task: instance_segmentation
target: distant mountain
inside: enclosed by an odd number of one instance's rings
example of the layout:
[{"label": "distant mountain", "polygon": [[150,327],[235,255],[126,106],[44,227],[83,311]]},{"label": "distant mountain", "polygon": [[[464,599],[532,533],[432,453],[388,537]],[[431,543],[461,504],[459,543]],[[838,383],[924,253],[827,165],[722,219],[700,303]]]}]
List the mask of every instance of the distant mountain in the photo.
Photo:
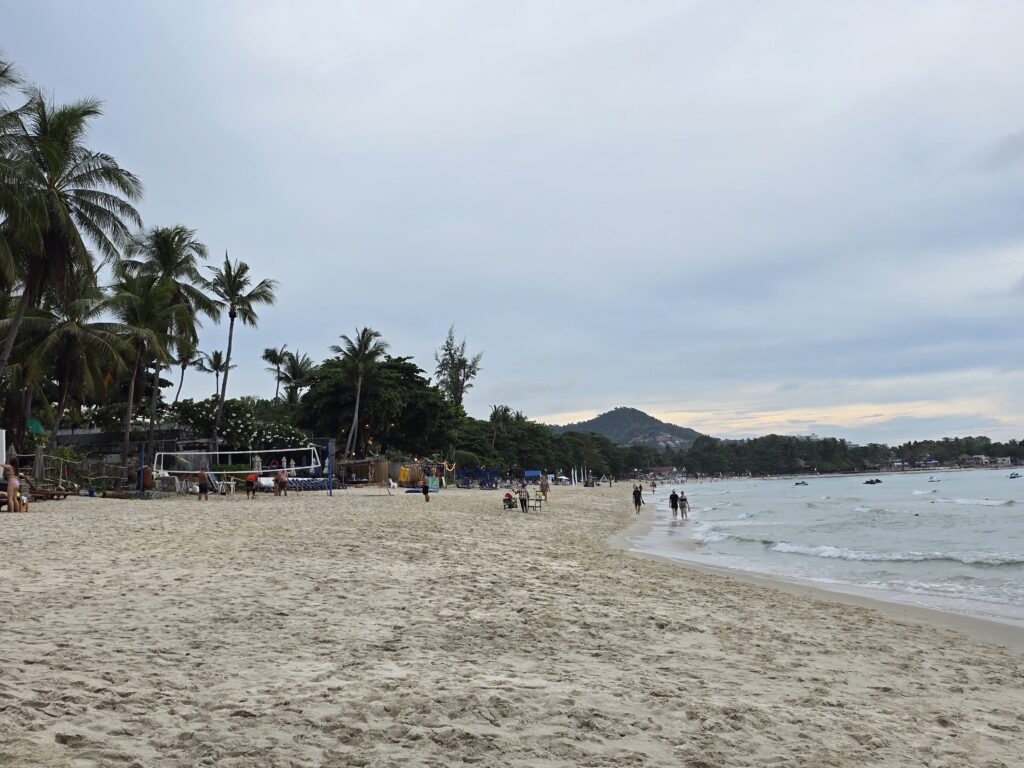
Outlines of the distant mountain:
[{"label": "distant mountain", "polygon": [[661,421],[637,409],[625,407],[617,407],[590,420],[562,426],[555,425],[549,426],[556,435],[567,432],[592,432],[605,436],[620,446],[645,445],[661,449],[685,449],[690,447],[701,434],[694,430]]}]

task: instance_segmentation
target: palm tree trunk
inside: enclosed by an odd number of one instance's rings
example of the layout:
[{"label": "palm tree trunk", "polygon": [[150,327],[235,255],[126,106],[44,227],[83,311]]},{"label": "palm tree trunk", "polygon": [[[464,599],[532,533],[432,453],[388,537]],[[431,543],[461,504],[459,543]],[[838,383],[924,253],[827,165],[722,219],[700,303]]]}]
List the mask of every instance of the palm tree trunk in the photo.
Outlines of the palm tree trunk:
[{"label": "palm tree trunk", "polygon": [[25,313],[27,309],[30,298],[28,290],[25,290],[20,299],[1,353],[0,354],[0,377],[2,377],[8,362]]},{"label": "palm tree trunk", "polygon": [[126,464],[127,460],[130,443],[131,420],[134,401],[135,383],[139,371],[139,367],[142,357],[142,348],[137,349],[137,357],[129,384],[126,411],[122,452],[122,464]]},{"label": "palm tree trunk", "polygon": [[218,440],[224,405],[228,380],[233,342],[233,332],[235,324],[235,316],[233,312],[230,317],[229,330],[229,335],[225,359],[225,367],[223,381],[215,419],[214,432],[214,439]]},{"label": "palm tree trunk", "polygon": [[276,366],[275,369],[276,382],[275,395],[275,402],[279,399],[280,381],[280,366]]},{"label": "palm tree trunk", "polygon": [[173,402],[175,404],[178,402],[183,385],[184,378],[188,365],[181,365],[181,375],[178,388]]},{"label": "palm tree trunk", "polygon": [[61,383],[60,391],[54,421],[52,428],[52,438],[54,447],[58,444],[57,434],[61,424],[63,417],[70,386],[70,382],[66,381]]},{"label": "palm tree trunk", "polygon": [[154,441],[155,431],[155,422],[157,407],[159,396],[159,379],[162,368],[162,364],[157,360],[153,380],[150,408],[150,419],[147,439],[151,450]]},{"label": "palm tree trunk", "polygon": [[346,446],[346,459],[350,451],[354,450],[356,434],[357,433],[359,412],[361,395],[362,375],[360,374],[357,380],[357,394],[352,423]]}]

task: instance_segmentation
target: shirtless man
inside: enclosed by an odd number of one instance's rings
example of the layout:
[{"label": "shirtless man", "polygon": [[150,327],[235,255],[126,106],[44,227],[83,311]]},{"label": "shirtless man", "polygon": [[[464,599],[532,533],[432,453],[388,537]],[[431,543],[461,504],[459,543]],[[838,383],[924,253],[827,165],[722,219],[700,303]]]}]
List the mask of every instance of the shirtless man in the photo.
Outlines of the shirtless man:
[{"label": "shirtless man", "polygon": [[197,500],[201,501],[205,500],[208,501],[209,483],[209,475],[206,467],[203,467],[197,475],[197,483],[198,489]]}]

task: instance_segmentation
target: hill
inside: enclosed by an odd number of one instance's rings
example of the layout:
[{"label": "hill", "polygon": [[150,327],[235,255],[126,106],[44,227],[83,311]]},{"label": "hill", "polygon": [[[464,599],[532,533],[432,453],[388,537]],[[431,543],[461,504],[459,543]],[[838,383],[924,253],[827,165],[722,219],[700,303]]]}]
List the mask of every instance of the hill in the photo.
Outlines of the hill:
[{"label": "hill", "polygon": [[592,432],[605,436],[620,446],[645,445],[661,449],[688,449],[701,434],[694,430],[661,421],[637,409],[625,407],[617,407],[590,420],[561,426],[554,425],[550,427],[556,434],[568,432]]}]

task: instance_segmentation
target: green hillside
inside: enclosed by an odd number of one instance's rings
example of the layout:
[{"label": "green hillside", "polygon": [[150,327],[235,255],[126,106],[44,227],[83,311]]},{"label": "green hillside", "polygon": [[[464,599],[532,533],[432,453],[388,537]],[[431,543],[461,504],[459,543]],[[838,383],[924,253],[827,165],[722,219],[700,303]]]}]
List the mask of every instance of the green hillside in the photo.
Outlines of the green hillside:
[{"label": "green hillside", "polygon": [[552,431],[558,434],[568,432],[593,432],[604,436],[621,446],[644,445],[661,449],[670,449],[677,450],[689,448],[700,435],[695,430],[661,421],[637,409],[625,407],[617,407],[590,420],[562,426],[551,426]]}]

